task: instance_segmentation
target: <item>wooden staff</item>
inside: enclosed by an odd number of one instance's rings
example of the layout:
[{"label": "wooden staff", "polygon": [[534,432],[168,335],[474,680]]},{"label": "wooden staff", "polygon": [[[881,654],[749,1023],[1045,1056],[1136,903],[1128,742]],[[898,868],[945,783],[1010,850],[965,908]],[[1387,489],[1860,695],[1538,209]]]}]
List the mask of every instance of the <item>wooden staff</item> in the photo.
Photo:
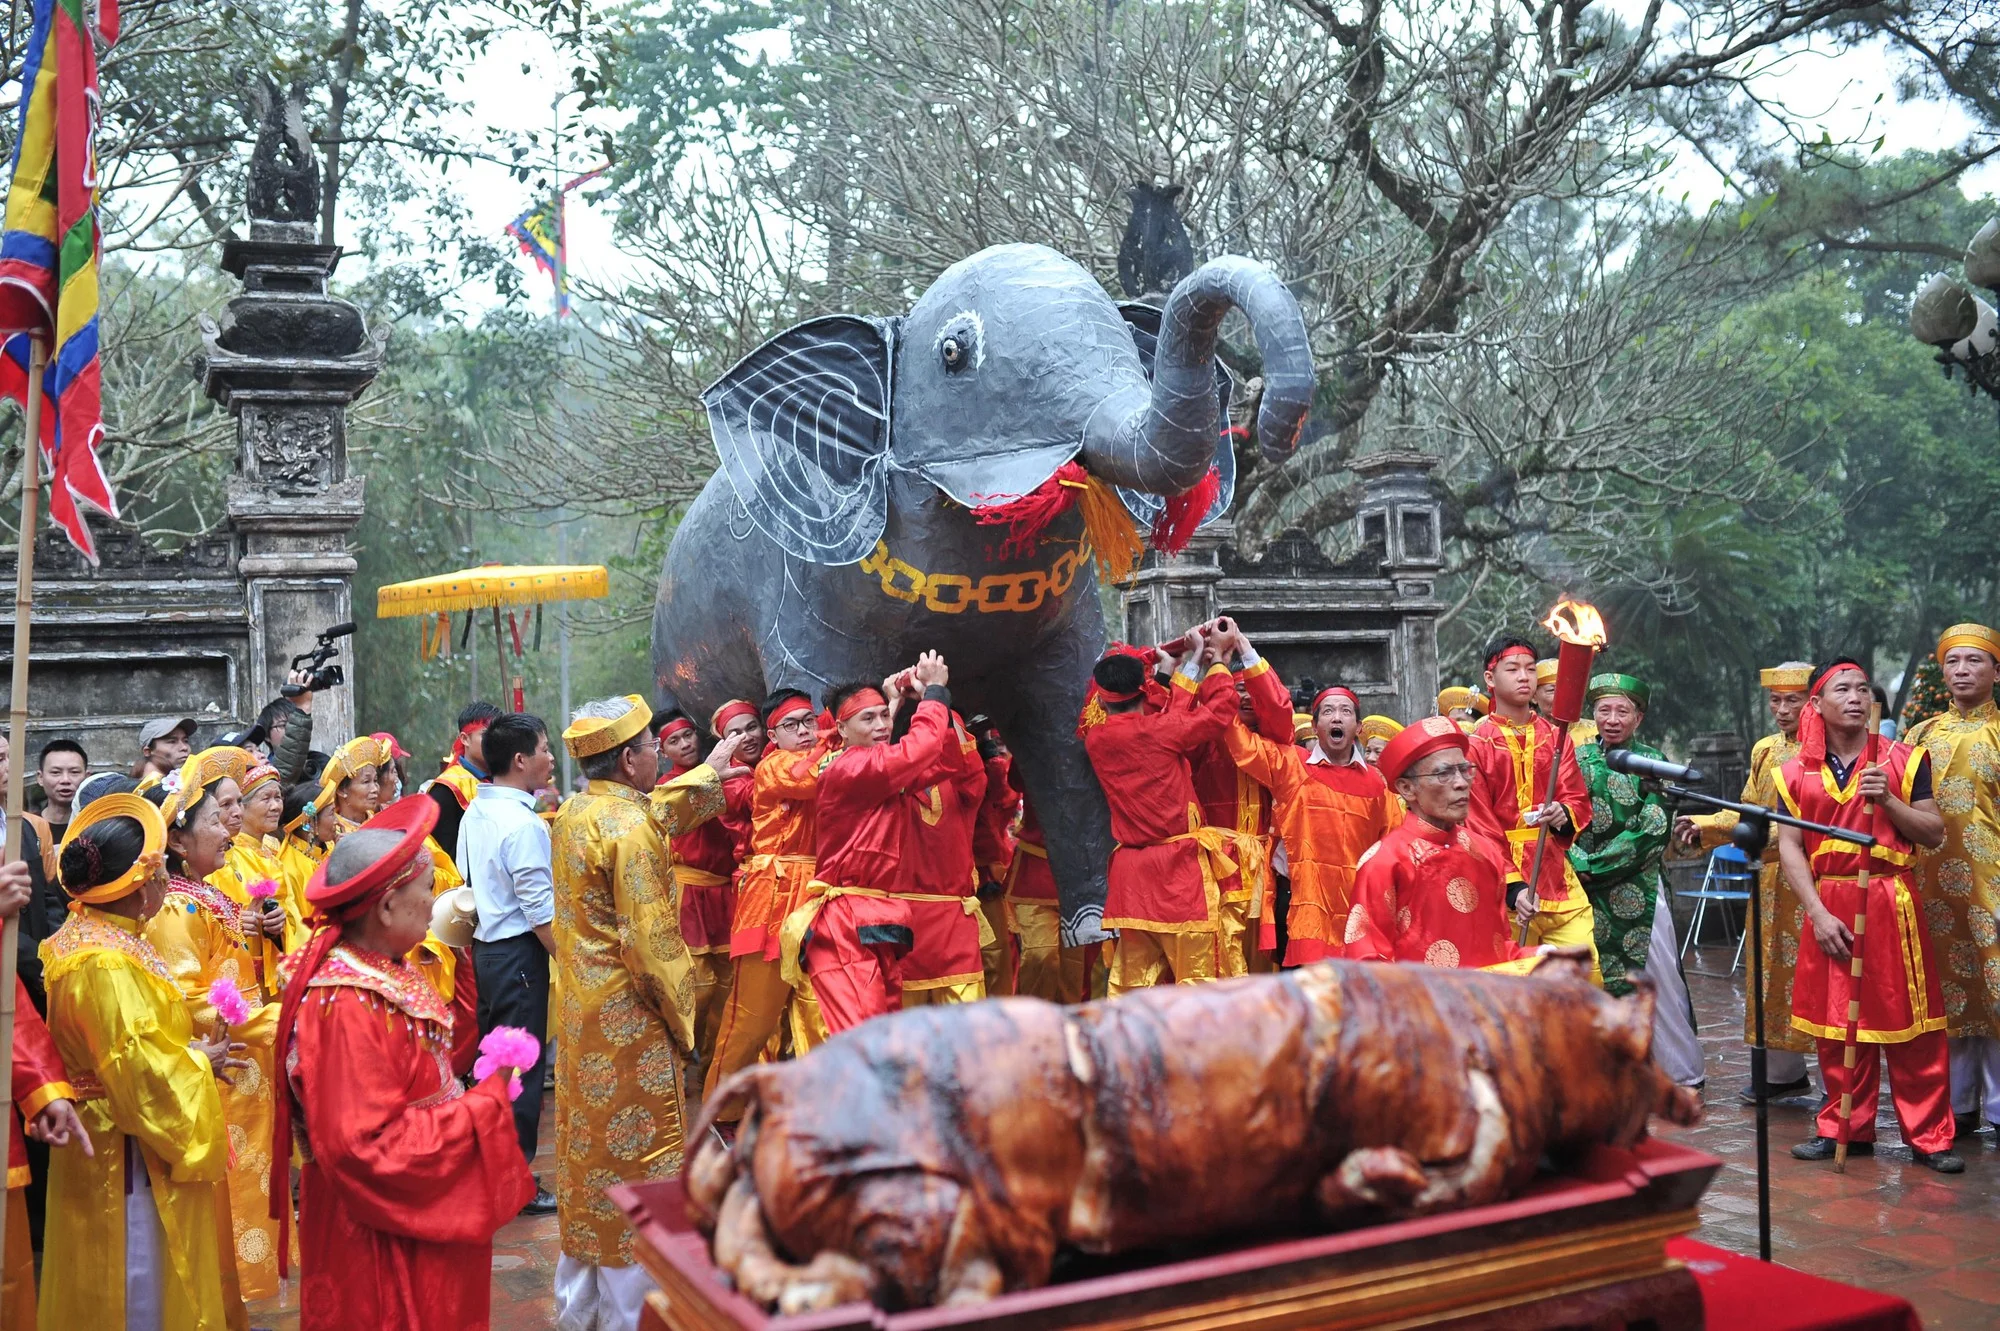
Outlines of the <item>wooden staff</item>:
[{"label": "wooden staff", "polygon": [[[1542,808],[1554,802],[1557,796],[1561,762],[1568,739],[1567,726],[1555,722],[1557,735],[1546,796]],[[1538,886],[1540,870],[1550,833],[1548,821],[1544,819],[1538,826],[1528,890],[1536,895],[1537,907],[1539,912]],[[1525,946],[1531,921],[1522,921],[1518,929],[1517,945]]]},{"label": "wooden staff", "polygon": [[[43,376],[46,360],[46,345],[40,336],[31,336],[24,417],[24,434],[9,724],[10,760],[6,788],[7,810],[11,821],[6,848],[8,861],[24,861],[26,835],[24,769],[27,735],[30,628],[39,487],[39,430],[43,404]],[[15,1036],[19,915],[6,920],[0,935],[0,1056],[10,1068]],[[6,1208],[0,1205],[0,1251],[5,1251]]]},{"label": "wooden staff", "polygon": [[[1851,1118],[1855,1073],[1858,1051],[1858,1023],[1860,1014],[1863,973],[1864,943],[1872,847],[1863,847],[1861,866],[1857,875],[1858,903],[1852,928],[1850,967],[1850,991],[1843,1049],[1844,1072],[1834,1162],[1835,1171],[1843,1174],[1851,1138]],[[1873,755],[1879,711],[1871,707],[1869,732],[1865,740],[1862,761],[1865,772]],[[1873,801],[1864,801],[1862,811],[1865,830],[1872,831],[1875,809]]]}]

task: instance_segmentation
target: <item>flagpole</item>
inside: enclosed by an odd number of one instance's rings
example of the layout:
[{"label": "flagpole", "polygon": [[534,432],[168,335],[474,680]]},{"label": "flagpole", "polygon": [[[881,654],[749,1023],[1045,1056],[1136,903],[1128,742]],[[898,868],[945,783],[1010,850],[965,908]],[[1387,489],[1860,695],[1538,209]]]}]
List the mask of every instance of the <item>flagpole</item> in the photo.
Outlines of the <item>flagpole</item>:
[{"label": "flagpole", "polygon": [[[26,822],[24,778],[28,697],[30,629],[39,487],[40,420],[43,407],[43,378],[47,352],[42,337],[30,334],[25,410],[21,494],[9,726],[10,759],[5,790],[9,820],[6,856],[9,862],[25,860]],[[15,1037],[19,912],[0,930],[0,1053],[11,1068]],[[0,1205],[0,1253],[5,1251],[6,1208]],[[40,903],[31,900],[23,909],[39,908]]]}]

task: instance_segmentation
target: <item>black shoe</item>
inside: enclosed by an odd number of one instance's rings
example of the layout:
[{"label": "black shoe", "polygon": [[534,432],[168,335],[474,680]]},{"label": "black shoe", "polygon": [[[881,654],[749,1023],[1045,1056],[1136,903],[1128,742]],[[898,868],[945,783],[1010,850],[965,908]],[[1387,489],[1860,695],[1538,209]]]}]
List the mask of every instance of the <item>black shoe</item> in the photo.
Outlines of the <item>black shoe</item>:
[{"label": "black shoe", "polygon": [[[1790,1153],[1793,1158],[1808,1161],[1821,1161],[1833,1159],[1836,1153],[1836,1139],[1823,1136],[1816,1136],[1793,1147]],[[1852,1142],[1848,1148],[1848,1155],[1853,1156],[1872,1156],[1874,1152],[1874,1142]]]},{"label": "black shoe", "polygon": [[[1788,1096],[1806,1093],[1812,1088],[1809,1074],[1792,1081],[1781,1083],[1766,1082],[1765,1087],[1767,1101],[1780,1099]],[[1754,1082],[1744,1086],[1739,1092],[1738,1098],[1741,1103],[1754,1107],[1756,1103]]]},{"label": "black shoe", "polygon": [[556,1213],[557,1203],[555,1196],[546,1189],[538,1187],[535,1197],[521,1209],[520,1214],[526,1216],[541,1216]]},{"label": "black shoe", "polygon": [[1955,1137],[1962,1138],[1976,1135],[1980,1129],[1979,1113],[1976,1111],[1968,1113],[1954,1113]]},{"label": "black shoe", "polygon": [[1916,1163],[1942,1174],[1958,1174],[1963,1172],[1965,1167],[1963,1159],[1953,1151],[1948,1149],[1935,1152],[1928,1152],[1912,1147],[1911,1152]]}]

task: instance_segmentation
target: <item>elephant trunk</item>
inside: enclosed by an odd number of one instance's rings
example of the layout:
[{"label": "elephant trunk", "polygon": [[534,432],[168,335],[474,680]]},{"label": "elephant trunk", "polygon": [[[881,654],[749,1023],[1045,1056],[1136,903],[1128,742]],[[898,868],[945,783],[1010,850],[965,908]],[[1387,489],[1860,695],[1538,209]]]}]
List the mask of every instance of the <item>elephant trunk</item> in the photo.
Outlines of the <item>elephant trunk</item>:
[{"label": "elephant trunk", "polygon": [[1149,400],[1109,402],[1085,434],[1084,455],[1093,472],[1115,483],[1162,494],[1178,494],[1199,482],[1214,459],[1221,429],[1212,362],[1220,325],[1231,307],[1241,310],[1251,323],[1263,361],[1264,389],[1258,424],[1262,454],[1273,462],[1288,455],[1296,445],[1316,386],[1309,341],[1298,302],[1274,272],[1262,263],[1239,256],[1225,256],[1206,263],[1174,287],[1163,312]]}]

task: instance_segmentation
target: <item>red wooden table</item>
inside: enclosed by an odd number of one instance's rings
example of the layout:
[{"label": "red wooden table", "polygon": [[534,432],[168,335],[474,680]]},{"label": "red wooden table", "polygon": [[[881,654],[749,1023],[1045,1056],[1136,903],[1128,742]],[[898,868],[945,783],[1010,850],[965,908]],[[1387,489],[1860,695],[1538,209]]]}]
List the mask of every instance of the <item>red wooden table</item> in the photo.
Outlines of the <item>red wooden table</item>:
[{"label": "red wooden table", "polygon": [[1922,1323],[1913,1306],[1903,1299],[1803,1273],[1776,1263],[1766,1263],[1683,1237],[1668,1241],[1668,1254],[1682,1261],[1695,1276],[1703,1297],[1707,1331],[1921,1331]]}]

